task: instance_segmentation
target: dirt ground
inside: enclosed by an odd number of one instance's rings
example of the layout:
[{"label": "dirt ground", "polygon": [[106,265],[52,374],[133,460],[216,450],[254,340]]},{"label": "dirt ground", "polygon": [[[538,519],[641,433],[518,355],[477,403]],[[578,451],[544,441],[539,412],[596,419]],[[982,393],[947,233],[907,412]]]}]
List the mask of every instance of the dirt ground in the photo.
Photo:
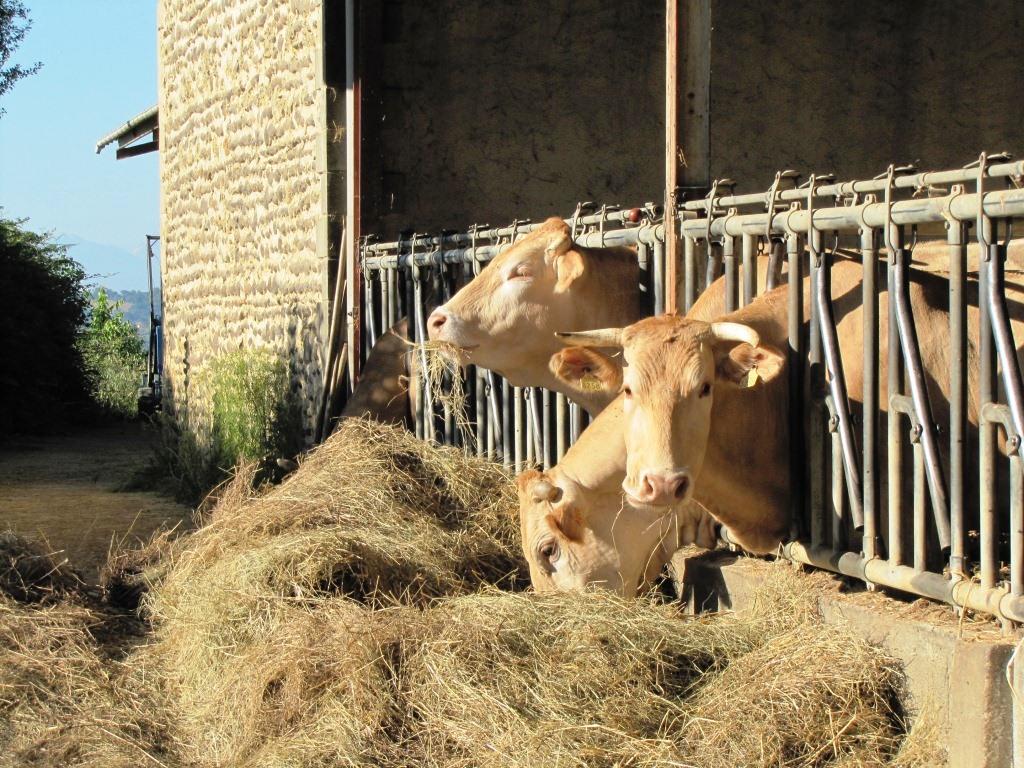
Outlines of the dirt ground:
[{"label": "dirt ground", "polygon": [[134,469],[147,464],[155,435],[136,422],[92,428],[64,436],[16,439],[0,447],[0,529],[47,541],[53,550],[61,552],[89,583],[97,583],[100,569],[112,547],[122,542],[129,544],[145,539],[162,525],[191,524],[191,510],[169,498],[150,492],[116,492],[115,487],[130,477]]}]

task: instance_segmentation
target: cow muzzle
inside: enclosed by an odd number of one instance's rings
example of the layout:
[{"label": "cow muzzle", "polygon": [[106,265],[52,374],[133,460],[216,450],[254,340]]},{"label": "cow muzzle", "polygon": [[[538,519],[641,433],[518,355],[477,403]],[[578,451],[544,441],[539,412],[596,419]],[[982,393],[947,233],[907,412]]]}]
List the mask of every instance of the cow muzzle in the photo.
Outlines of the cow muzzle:
[{"label": "cow muzzle", "polygon": [[687,500],[690,496],[692,491],[692,478],[687,470],[674,470],[670,471],[654,469],[645,469],[640,474],[635,487],[630,488],[628,478],[623,484],[624,489],[629,497],[642,505],[657,506],[671,506]]}]

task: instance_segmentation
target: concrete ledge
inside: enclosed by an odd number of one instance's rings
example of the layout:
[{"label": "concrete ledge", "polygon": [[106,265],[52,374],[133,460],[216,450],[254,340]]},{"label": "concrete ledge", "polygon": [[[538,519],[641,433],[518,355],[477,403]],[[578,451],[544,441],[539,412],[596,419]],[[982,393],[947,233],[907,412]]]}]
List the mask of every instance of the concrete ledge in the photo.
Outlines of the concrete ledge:
[{"label": "concrete ledge", "polygon": [[[911,720],[924,708],[932,709],[939,718],[949,757],[948,768],[1024,768],[1024,707],[1016,703],[1007,678],[1007,667],[1019,637],[1003,633],[996,625],[971,623],[964,627],[957,622],[951,609],[920,602],[908,603],[879,593],[843,592],[844,581],[830,574],[817,572],[806,574],[822,583],[819,610],[827,624],[842,625],[871,644],[878,645],[903,663],[906,678],[900,701]],[[779,566],[761,559],[719,551],[691,557],[679,552],[671,565],[677,593],[693,612],[740,609],[749,604],[767,570]],[[1019,654],[1012,671],[1019,697],[1024,704],[1024,653]]]}]

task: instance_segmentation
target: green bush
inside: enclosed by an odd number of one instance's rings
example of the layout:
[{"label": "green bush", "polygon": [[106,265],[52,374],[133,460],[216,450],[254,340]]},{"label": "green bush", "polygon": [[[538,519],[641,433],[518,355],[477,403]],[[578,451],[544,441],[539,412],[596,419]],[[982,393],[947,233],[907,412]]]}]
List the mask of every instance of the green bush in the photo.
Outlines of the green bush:
[{"label": "green bush", "polygon": [[67,246],[53,243],[50,235],[35,233],[23,227],[25,220],[9,220],[0,216],[0,337],[4,345],[0,360],[0,434],[48,432],[80,420],[83,415],[91,414],[88,370],[78,344],[79,335],[86,319],[88,296],[83,283],[86,276],[81,266],[67,255]]},{"label": "green bush", "polygon": [[134,417],[137,413],[137,401],[140,378],[145,365],[145,352],[143,344],[135,329],[125,318],[121,310],[122,302],[111,302],[104,288],[100,288],[95,301],[89,311],[89,320],[80,338],[80,345],[83,357],[90,374],[93,398],[107,414],[125,418]]},{"label": "green bush", "polygon": [[211,490],[226,479],[236,464],[255,462],[258,468],[255,478],[257,484],[272,479],[277,469],[275,459],[294,457],[303,447],[303,426],[298,400],[293,392],[287,362],[264,352],[241,351],[218,358],[196,381],[195,387],[212,406],[208,423],[199,427],[207,437],[201,438],[187,426],[191,423],[188,401],[178,402],[174,416],[166,413],[158,414],[153,423],[161,433],[151,463],[126,488],[159,488],[194,506],[199,504]]},{"label": "green bush", "polygon": [[293,456],[301,447],[302,427],[297,400],[292,392],[290,373],[286,361],[265,352],[241,351],[217,358],[207,373],[209,390],[212,396],[212,441],[214,454],[224,466],[232,466],[240,460],[262,462],[284,456]]}]

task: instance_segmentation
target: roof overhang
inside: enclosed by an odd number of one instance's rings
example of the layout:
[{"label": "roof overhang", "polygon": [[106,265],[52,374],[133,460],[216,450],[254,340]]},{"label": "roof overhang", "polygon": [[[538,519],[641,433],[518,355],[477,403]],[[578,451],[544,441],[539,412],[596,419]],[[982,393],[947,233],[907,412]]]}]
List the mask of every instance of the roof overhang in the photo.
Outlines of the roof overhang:
[{"label": "roof overhang", "polygon": [[[158,104],[125,122],[121,127],[101,138],[96,144],[96,153],[99,154],[103,148],[116,141],[118,142],[117,159],[122,159],[158,150],[159,131],[158,126]],[[143,143],[135,143],[148,136],[152,137],[150,141]]]}]

